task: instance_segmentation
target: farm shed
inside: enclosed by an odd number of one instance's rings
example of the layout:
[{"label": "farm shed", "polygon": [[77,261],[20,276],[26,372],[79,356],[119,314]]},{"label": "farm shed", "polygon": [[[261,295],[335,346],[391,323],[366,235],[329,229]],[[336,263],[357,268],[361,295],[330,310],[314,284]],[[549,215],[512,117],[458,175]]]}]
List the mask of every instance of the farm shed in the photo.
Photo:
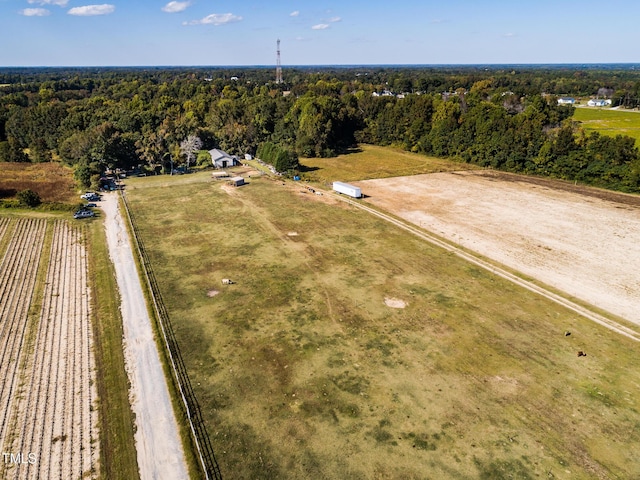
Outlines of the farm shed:
[{"label": "farm shed", "polygon": [[212,163],[215,168],[225,168],[234,166],[239,164],[238,160],[236,156],[232,156],[223,151],[219,149],[213,149],[208,151],[211,156]]},{"label": "farm shed", "polygon": [[354,198],[360,198],[362,195],[360,188],[343,182],[335,181],[337,182],[333,182],[333,190],[340,193],[350,196]]},{"label": "farm shed", "polygon": [[238,186],[245,185],[245,179],[242,177],[238,176],[230,179],[229,179],[228,183],[231,185],[238,187]]},{"label": "farm shed", "polygon": [[222,178],[229,177],[229,174],[225,171],[215,171],[217,172],[212,172],[211,177],[217,179]]}]

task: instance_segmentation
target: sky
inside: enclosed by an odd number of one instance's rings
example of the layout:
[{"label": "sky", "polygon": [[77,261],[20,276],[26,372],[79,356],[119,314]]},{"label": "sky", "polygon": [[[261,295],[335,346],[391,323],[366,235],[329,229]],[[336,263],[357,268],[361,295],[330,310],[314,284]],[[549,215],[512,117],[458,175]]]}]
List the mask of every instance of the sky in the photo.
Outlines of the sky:
[{"label": "sky", "polygon": [[640,2],[636,0],[610,0],[606,2],[590,0],[451,0],[447,1],[417,0],[313,0],[245,0],[223,1],[195,0],[96,0],[36,0],[0,0],[0,66],[221,66],[276,65],[276,40],[281,39],[281,65],[437,64],[629,63],[640,63]]}]

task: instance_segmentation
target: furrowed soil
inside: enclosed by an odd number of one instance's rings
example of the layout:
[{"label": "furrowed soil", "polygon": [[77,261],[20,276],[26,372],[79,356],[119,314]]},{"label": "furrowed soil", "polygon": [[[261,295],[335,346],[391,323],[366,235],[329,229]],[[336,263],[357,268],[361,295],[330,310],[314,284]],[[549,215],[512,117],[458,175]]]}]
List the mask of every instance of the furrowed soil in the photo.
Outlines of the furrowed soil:
[{"label": "furrowed soil", "polygon": [[640,478],[640,372],[637,368],[637,344],[532,293],[484,271],[389,224],[327,195],[313,195],[297,184],[251,177],[249,185],[233,189],[200,174],[175,178],[165,177],[128,180],[126,191],[156,273],[192,383],[197,394],[223,476],[230,478],[316,479],[320,478],[385,479],[435,478],[555,478]]},{"label": "furrowed soil", "polygon": [[[52,224],[43,219],[8,219],[0,217],[0,357],[2,375],[0,381],[0,451],[4,455],[0,464],[0,478],[16,480],[38,478],[99,478],[99,458],[100,452],[98,424],[95,360],[93,348],[92,318],[85,231],[81,226],[64,220],[57,220]],[[3,241],[4,235],[10,235],[8,244]]]},{"label": "furrowed soil", "polygon": [[622,194],[544,179],[487,171],[475,171],[391,178],[356,183],[368,197],[367,201],[482,255],[543,282],[583,301],[640,325],[640,242],[640,196]]}]

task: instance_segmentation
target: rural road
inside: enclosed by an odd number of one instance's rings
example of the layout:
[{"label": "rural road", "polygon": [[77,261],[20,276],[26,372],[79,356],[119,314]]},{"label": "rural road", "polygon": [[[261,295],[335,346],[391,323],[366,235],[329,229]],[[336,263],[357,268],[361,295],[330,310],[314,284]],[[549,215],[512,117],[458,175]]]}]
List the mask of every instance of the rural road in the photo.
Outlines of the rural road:
[{"label": "rural road", "polygon": [[189,479],[176,419],[173,411],[148,312],[125,222],[119,211],[117,193],[104,194],[101,204],[105,217],[105,225],[108,247],[114,267],[121,300],[121,309],[124,331],[124,350],[127,369],[131,385],[130,398],[136,424],[135,438],[138,464],[141,479],[174,480]]}]

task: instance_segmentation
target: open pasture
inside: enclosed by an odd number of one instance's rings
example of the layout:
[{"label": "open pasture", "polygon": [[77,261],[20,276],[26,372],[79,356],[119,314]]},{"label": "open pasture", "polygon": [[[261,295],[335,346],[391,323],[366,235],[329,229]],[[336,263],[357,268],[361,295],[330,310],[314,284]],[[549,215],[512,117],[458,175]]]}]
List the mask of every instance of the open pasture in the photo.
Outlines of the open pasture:
[{"label": "open pasture", "polygon": [[0,199],[13,197],[17,192],[27,189],[37,192],[40,196],[41,200],[45,202],[78,203],[77,189],[72,169],[56,162],[31,164],[27,163],[2,163],[0,170]]},{"label": "open pasture", "polygon": [[392,478],[561,478],[568,479],[640,477],[640,382],[635,343],[581,318],[559,306],[469,264],[329,195],[314,196],[295,183],[259,178],[240,188],[227,187],[203,174],[192,175],[189,183],[131,178],[125,189],[153,265],[205,418],[223,475],[235,478]]},{"label": "open pasture", "polygon": [[337,156],[333,158],[300,158],[302,176],[306,179],[327,184],[337,180],[348,181],[398,176],[474,169],[479,167],[469,164],[408,152],[398,148],[384,147],[362,144],[354,152]]},{"label": "open pasture", "polygon": [[0,477],[4,479],[51,478],[99,478],[99,441],[95,362],[93,351],[90,290],[88,284],[88,263],[83,229],[64,221],[48,222],[43,219],[22,219],[10,220],[0,217],[0,357],[2,376],[0,380],[0,450],[5,456],[0,464]]},{"label": "open pasture", "polygon": [[590,108],[575,108],[573,119],[580,122],[586,131],[596,131],[602,134],[611,136],[622,135],[630,136],[636,140],[636,145],[640,147],[640,112],[636,111],[614,110],[610,109]]}]

